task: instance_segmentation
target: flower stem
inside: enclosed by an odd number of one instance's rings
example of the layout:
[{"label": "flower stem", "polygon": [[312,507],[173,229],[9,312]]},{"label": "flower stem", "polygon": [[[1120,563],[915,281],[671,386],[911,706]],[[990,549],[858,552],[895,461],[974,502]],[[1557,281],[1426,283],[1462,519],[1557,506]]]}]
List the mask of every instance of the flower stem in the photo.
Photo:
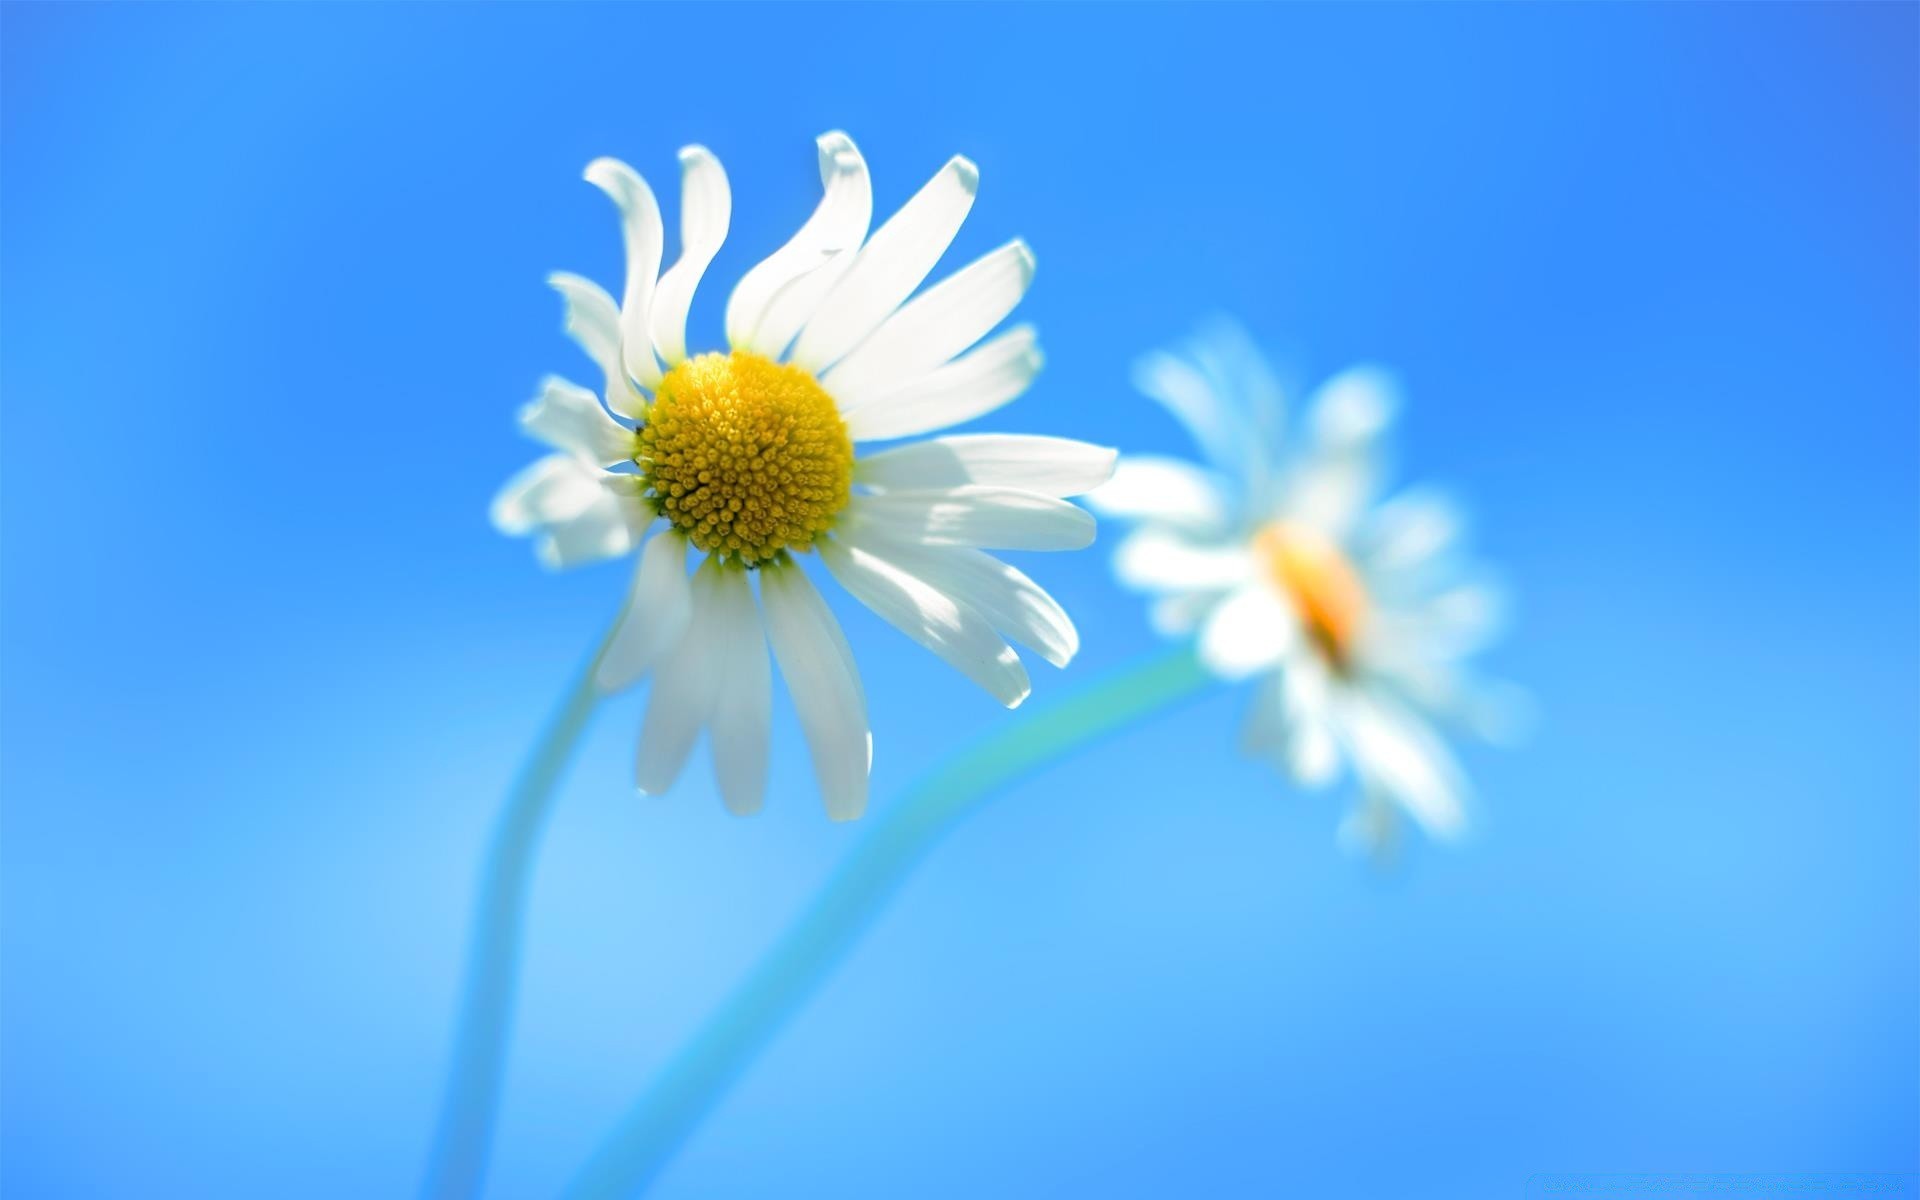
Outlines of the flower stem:
[{"label": "flower stem", "polygon": [[516,780],[494,830],[482,876],[452,1057],[422,1196],[430,1200],[453,1200],[479,1194],[499,1101],[524,922],[524,912],[539,840],[552,810],[556,786],[599,698],[593,678],[607,643],[604,639],[587,661]]},{"label": "flower stem", "polygon": [[1126,665],[1067,698],[1023,714],[936,768],[884,813],[805,912],[678,1053],[602,1143],[564,1195],[574,1200],[629,1196],[650,1183],[725,1090],[831,972],[900,885],[944,835],[1006,785],[1040,767],[1109,736],[1137,720],[1198,693],[1211,679],[1187,648]]}]

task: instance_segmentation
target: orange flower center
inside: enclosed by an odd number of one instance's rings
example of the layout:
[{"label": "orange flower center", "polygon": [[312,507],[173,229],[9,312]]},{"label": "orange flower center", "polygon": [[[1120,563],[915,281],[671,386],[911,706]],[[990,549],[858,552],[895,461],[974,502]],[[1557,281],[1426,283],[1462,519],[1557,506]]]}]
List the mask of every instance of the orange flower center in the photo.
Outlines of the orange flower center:
[{"label": "orange flower center", "polygon": [[1358,573],[1338,546],[1317,531],[1280,521],[1261,530],[1255,537],[1255,549],[1273,582],[1289,602],[1309,639],[1337,671],[1349,667],[1357,633],[1367,613],[1368,598]]}]

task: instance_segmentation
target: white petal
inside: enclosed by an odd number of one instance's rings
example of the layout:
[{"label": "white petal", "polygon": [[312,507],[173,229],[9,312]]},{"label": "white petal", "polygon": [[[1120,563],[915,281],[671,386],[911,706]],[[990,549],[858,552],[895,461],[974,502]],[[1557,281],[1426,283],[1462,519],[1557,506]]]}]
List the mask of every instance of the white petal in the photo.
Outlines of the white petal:
[{"label": "white petal", "polygon": [[955,156],[870,238],[802,331],[793,348],[792,362],[816,374],[850,351],[890,316],[926,277],[959,230],[972,205],[978,186],[978,171],[968,159]]},{"label": "white petal", "polygon": [[650,693],[636,761],[636,785],[646,794],[663,794],[676,779],[699,732],[711,717],[718,690],[719,672],[724,653],[720,606],[716,603],[719,567],[711,557],[696,571],[690,583],[691,616],[682,636],[658,669]]},{"label": "white petal", "polygon": [[604,502],[604,490],[597,479],[601,473],[571,454],[556,454],[541,458],[512,476],[496,495],[490,510],[491,521],[499,531],[510,536],[522,536],[532,533],[545,524],[572,519],[596,504]]},{"label": "white petal", "polygon": [[855,820],[865,811],[870,763],[870,742],[864,698],[845,638],[830,610],[801,570],[789,564],[760,571],[767,632],[810,749],[824,805],[833,820]]},{"label": "white petal", "polygon": [[1192,590],[1219,592],[1236,588],[1252,576],[1254,565],[1251,555],[1239,544],[1194,541],[1175,530],[1147,526],[1124,538],[1113,561],[1116,575],[1126,586],[1149,591],[1184,592]]},{"label": "white petal", "polygon": [[619,310],[611,296],[597,284],[580,276],[557,271],[549,276],[549,283],[566,301],[565,329],[602,370],[604,397],[609,408],[623,417],[638,420],[643,410],[644,400],[629,381],[621,362]]},{"label": "white petal", "polygon": [[1087,495],[1087,504],[1105,516],[1179,525],[1198,530],[1218,530],[1228,522],[1229,502],[1219,477],[1183,460],[1144,455],[1126,455],[1121,458],[1109,481]]},{"label": "white petal", "polygon": [[573,453],[584,460],[605,467],[630,459],[635,449],[634,434],[611,417],[593,392],[557,377],[548,377],[536,399],[521,408],[518,419],[525,432],[557,449]]},{"label": "white petal", "polygon": [[1010,487],[1057,497],[1077,496],[1100,486],[1112,475],[1118,452],[1088,443],[1056,437],[978,434],[941,437],[888,450],[860,460],[856,466],[856,480],[871,487],[920,489],[971,484]]},{"label": "white petal", "polygon": [[821,558],[842,586],[884,619],[938,655],[1009,708],[1016,707],[1031,691],[1026,672],[1016,655],[980,613],[860,549],[829,538],[820,545]]},{"label": "white petal", "polygon": [[[1485,581],[1459,584],[1416,600],[1378,605],[1362,628],[1364,658],[1390,663],[1406,661],[1423,662],[1460,660],[1481,650],[1495,640],[1505,625],[1506,605],[1504,590]],[[1376,599],[1383,599],[1391,593],[1376,591]]]},{"label": "white petal", "polygon": [[686,567],[687,541],[680,533],[669,530],[653,538],[642,553],[622,616],[596,671],[596,685],[604,692],[616,692],[636,683],[685,633],[691,613],[691,593]]},{"label": "white petal", "polygon": [[1240,413],[1255,438],[1255,460],[1262,460],[1280,445],[1285,429],[1285,405],[1283,391],[1268,362],[1244,327],[1229,319],[1214,318],[1204,322],[1185,348],[1208,381],[1213,393],[1226,398],[1236,412]]},{"label": "white petal", "polygon": [[1163,405],[1188,430],[1202,450],[1218,469],[1238,476],[1249,454],[1264,452],[1266,448],[1255,445],[1250,427],[1215,390],[1202,371],[1184,359],[1162,351],[1139,358],[1133,369],[1133,381],[1137,389]]},{"label": "white petal", "polygon": [[851,264],[871,221],[872,201],[870,181],[866,164],[851,139],[836,130],[817,139],[823,198],[807,222],[782,248],[747,272],[730,297],[726,313],[726,330],[730,346],[777,358]]},{"label": "white petal", "polygon": [[1093,542],[1096,524],[1091,514],[1061,499],[1009,488],[966,486],[922,491],[906,490],[854,497],[847,510],[847,519],[868,523],[882,533],[901,540],[923,544],[1021,550],[1079,550]]},{"label": "white petal", "polygon": [[821,377],[821,382],[845,412],[851,412],[918,379],[972,346],[1010,314],[1024,295],[1033,278],[1035,259],[1026,244],[1017,238],[947,277],[902,306],[869,336]]},{"label": "white petal", "polygon": [[652,388],[662,375],[653,354],[649,318],[651,303],[661,260],[664,236],[659,204],[645,181],[626,164],[611,158],[600,158],[589,164],[584,177],[608,195],[620,209],[627,262],[627,276],[620,307],[623,365],[628,375],[642,387]]},{"label": "white petal", "polygon": [[536,553],[541,564],[552,570],[563,570],[625,555],[633,548],[635,537],[623,515],[611,505],[591,510],[575,518],[547,526],[536,540]]},{"label": "white petal", "polygon": [[759,613],[745,570],[728,570],[721,572],[716,603],[717,636],[721,639],[720,670],[711,728],[711,749],[717,783],[726,807],[737,816],[758,813],[764,803],[767,780],[770,732],[771,678],[766,642]]},{"label": "white petal", "polygon": [[1457,505],[1448,497],[1432,491],[1408,491],[1381,504],[1373,510],[1362,533],[1360,551],[1370,572],[1385,573],[1419,571],[1448,554],[1461,540],[1466,522]]},{"label": "white petal", "polygon": [[1325,673],[1312,659],[1299,659],[1261,681],[1243,731],[1242,744],[1247,753],[1273,756],[1301,786],[1318,787],[1331,782],[1339,768],[1339,747],[1330,726]]},{"label": "white petal", "polygon": [[1401,804],[1420,824],[1437,836],[1453,836],[1465,829],[1465,779],[1443,744],[1419,718],[1381,696],[1349,692],[1342,706],[1340,725],[1351,746],[1357,770]]},{"label": "white petal", "polygon": [[1172,638],[1185,637],[1193,632],[1213,606],[1225,598],[1226,593],[1218,591],[1195,590],[1167,595],[1153,601],[1149,608],[1149,622],[1154,631],[1164,637]]},{"label": "white petal", "polygon": [[1458,585],[1433,595],[1420,615],[1431,636],[1448,655],[1461,655],[1480,650],[1497,638],[1506,624],[1508,607],[1507,595],[1504,589],[1488,581]]},{"label": "white petal", "polygon": [[1314,529],[1336,542],[1346,542],[1373,502],[1385,473],[1385,464],[1377,447],[1361,444],[1336,452],[1318,453],[1295,463],[1287,476],[1279,508],[1285,520]]},{"label": "white petal", "polygon": [[1292,614],[1278,596],[1263,583],[1253,582],[1232,593],[1210,612],[1200,636],[1199,651],[1202,661],[1217,674],[1233,680],[1276,665],[1294,645],[1297,627]]},{"label": "white petal", "polygon": [[1324,447],[1343,447],[1376,441],[1389,427],[1399,407],[1399,385],[1392,374],[1379,367],[1361,366],[1345,371],[1325,382],[1308,402],[1308,418],[1314,439]]},{"label": "white petal", "polygon": [[931,587],[980,612],[1000,633],[1035,650],[1053,666],[1065,668],[1079,649],[1079,638],[1073,623],[1061,606],[1023,572],[983,552],[964,548],[933,548],[911,545],[876,536],[864,536],[858,526],[847,535],[848,543],[924,582]]},{"label": "white petal", "polygon": [[569,454],[544,457],[515,475],[495,497],[490,515],[497,529],[510,535],[537,535],[536,552],[543,565],[558,570],[628,553],[649,521],[601,485],[607,474]]},{"label": "white petal", "polygon": [[918,435],[967,421],[999,408],[1024,392],[1045,362],[1031,326],[1017,326],[988,341],[961,358],[935,370],[895,392],[874,399],[846,417],[849,434],[856,442]]},{"label": "white petal", "polygon": [[1340,764],[1338,743],[1329,726],[1323,721],[1306,719],[1292,727],[1285,755],[1285,763],[1294,781],[1304,787],[1315,788],[1329,785],[1338,774]]},{"label": "white petal", "polygon": [[730,224],[731,198],[729,183],[720,162],[704,147],[696,145],[683,148],[679,154],[683,176],[681,211],[681,257],[660,278],[653,297],[649,316],[650,336],[661,361],[670,368],[686,358],[685,331],[687,317],[699,280],[724,241]]}]

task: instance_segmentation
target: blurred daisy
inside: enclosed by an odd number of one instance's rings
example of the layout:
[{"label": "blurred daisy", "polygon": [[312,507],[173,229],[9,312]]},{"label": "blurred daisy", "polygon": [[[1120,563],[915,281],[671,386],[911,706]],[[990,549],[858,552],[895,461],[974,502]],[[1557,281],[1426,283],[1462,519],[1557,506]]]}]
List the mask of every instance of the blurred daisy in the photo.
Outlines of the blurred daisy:
[{"label": "blurred daisy", "polygon": [[978,172],[956,156],[873,234],[868,166],[849,137],[833,132],[817,140],[824,197],[797,234],[738,281],[725,308],[726,350],[689,356],[685,324],[696,285],[728,232],[732,195],[720,163],[701,146],[682,149],[681,255],[662,273],[662,214],[648,185],[624,163],[600,158],[585,173],[621,211],[628,271],[621,301],[577,275],[552,276],[567,305],[567,328],[601,370],[601,395],[556,378],[520,414],[523,429],[556,450],[513,478],[494,501],[493,520],[505,533],[533,535],[541,560],[557,568],[640,551],[629,601],[597,667],[597,683],[609,692],[654,676],[636,763],[639,788],[657,794],[674,782],[701,730],[708,729],[720,792],[731,811],[750,814],[762,805],[767,777],[772,652],[795,702],[830,817],[849,820],[864,811],[871,754],[866,706],[853,657],[837,622],[795,558],[811,553],[855,597],[1012,708],[1029,694],[1028,676],[1008,638],[1063,667],[1079,646],[1072,622],[1048,593],[985,549],[1068,550],[1091,543],[1093,516],[1065,500],[1109,479],[1114,452],[1058,437],[975,435],[936,437],[856,458],[855,443],[922,436],[988,413],[1023,393],[1043,361],[1029,326],[987,337],[1027,291],[1035,260],[1016,239],[914,295],[957,233],[976,196]]},{"label": "blurred daisy", "polygon": [[1473,679],[1465,660],[1496,636],[1503,616],[1500,591],[1462,556],[1463,519],[1446,497],[1414,490],[1383,500],[1383,439],[1397,406],[1394,381],[1376,368],[1356,368],[1327,381],[1309,401],[1299,428],[1292,429],[1273,373],[1241,330],[1221,323],[1175,351],[1153,354],[1136,364],[1135,382],[1189,428],[1208,465],[1147,456],[1123,458],[1112,480],[1087,498],[1096,511],[1139,523],[1116,551],[1115,570],[1125,584],[1154,594],[1153,623],[1169,637],[1198,631],[1198,653],[1209,668],[1226,679],[1257,677],[1257,697],[1244,725],[1245,749],[1273,760],[1303,786],[1325,786],[1349,766],[1360,784],[1361,801],[1343,829],[1344,836],[1378,850],[1390,840],[1401,809],[1434,835],[1454,835],[1465,826],[1468,785],[1434,725],[1442,721],[1484,736],[1498,736],[1514,717],[1516,696]]}]

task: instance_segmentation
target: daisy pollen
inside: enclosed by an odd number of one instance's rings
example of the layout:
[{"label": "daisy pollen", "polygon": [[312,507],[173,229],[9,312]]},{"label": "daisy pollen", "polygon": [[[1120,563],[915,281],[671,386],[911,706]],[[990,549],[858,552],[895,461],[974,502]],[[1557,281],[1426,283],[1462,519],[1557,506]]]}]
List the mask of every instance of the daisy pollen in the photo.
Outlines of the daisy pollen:
[{"label": "daisy pollen", "polygon": [[1266,526],[1255,535],[1254,548],[1277,588],[1291,605],[1303,631],[1335,670],[1344,672],[1351,666],[1356,638],[1368,607],[1367,593],[1358,572],[1334,541],[1308,526],[1280,520]]},{"label": "daisy pollen", "polygon": [[747,351],[711,353],[688,359],[667,372],[643,417],[634,457],[649,503],[697,548],[754,568],[790,549],[808,551],[829,530],[850,499],[854,457],[852,441],[833,401],[808,372]]},{"label": "daisy pollen", "polygon": [[967,434],[928,437],[860,455],[860,443],[912,439],[981,417],[1023,394],[1043,362],[1031,327],[992,332],[1017,306],[1033,278],[1034,256],[1017,238],[923,289],[969,212],[980,181],[973,163],[956,156],[876,230],[867,164],[849,136],[835,131],[816,140],[823,199],[796,234],[737,281],[724,308],[727,348],[689,354],[686,324],[696,288],[729,230],[733,193],[717,158],[700,146],[681,150],[680,259],[661,272],[664,226],[655,196],[640,174],[612,158],[590,163],[585,175],[620,212],[628,269],[620,300],[581,276],[554,274],[569,331],[601,371],[601,393],[552,377],[520,415],[523,430],[555,451],[514,476],[495,498],[491,516],[501,532],[533,537],[540,560],[556,568],[638,553],[627,604],[596,665],[595,680],[605,692],[653,678],[634,773],[640,790],[656,794],[672,785],[702,732],[708,733],[719,790],[729,810],[747,814],[762,806],[768,770],[772,662],[791,692],[829,816],[849,820],[864,811],[872,755],[866,697],[841,626],[800,564],[812,557],[855,598],[1011,708],[1028,696],[1029,678],[1012,641],[1063,667],[1078,650],[1078,632],[1051,595],[989,550],[1079,550],[1093,541],[1093,516],[1067,501],[1108,481],[1117,458],[1113,450],[1055,437]]}]

